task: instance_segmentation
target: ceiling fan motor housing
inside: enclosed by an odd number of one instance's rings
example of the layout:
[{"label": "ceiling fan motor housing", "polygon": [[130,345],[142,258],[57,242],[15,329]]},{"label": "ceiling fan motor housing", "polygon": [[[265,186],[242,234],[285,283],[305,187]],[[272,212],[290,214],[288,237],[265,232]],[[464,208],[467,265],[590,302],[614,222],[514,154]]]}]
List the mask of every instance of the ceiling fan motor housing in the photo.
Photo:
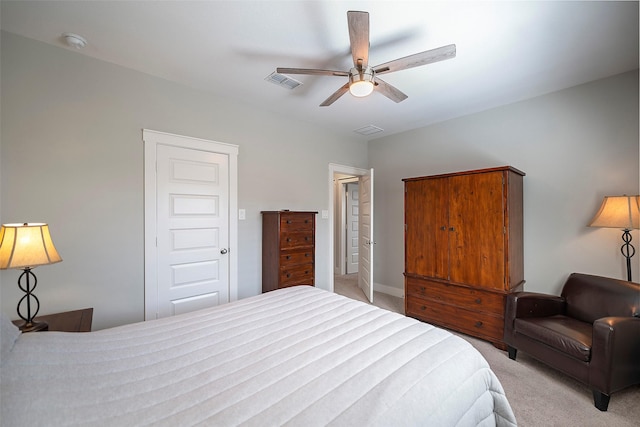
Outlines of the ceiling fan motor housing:
[{"label": "ceiling fan motor housing", "polygon": [[366,68],[362,69],[352,67],[349,73],[349,90],[353,96],[360,97],[368,96],[373,91],[374,85],[374,79],[375,73],[373,69],[367,66]]}]

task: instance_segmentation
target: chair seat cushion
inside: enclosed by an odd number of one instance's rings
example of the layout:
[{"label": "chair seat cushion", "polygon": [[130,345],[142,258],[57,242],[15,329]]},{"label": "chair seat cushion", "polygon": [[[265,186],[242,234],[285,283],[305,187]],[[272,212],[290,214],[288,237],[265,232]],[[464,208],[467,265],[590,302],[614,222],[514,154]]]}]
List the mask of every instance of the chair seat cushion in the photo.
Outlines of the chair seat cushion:
[{"label": "chair seat cushion", "polygon": [[514,326],[516,333],[521,334],[540,342],[582,361],[589,362],[591,357],[592,337],[592,324],[561,315],[556,315],[539,318],[520,318],[515,320]]}]

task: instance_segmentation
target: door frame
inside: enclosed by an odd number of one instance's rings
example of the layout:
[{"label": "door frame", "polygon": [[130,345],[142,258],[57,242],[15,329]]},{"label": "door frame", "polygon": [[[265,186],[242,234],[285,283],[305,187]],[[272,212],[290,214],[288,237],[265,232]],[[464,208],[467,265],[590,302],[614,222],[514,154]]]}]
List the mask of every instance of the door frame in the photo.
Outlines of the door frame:
[{"label": "door frame", "polygon": [[238,151],[238,145],[173,134],[146,129],[142,129],[142,137],[144,148],[144,320],[151,320],[157,317],[158,308],[157,287],[157,257],[156,234],[157,227],[156,210],[157,145],[165,145],[228,155],[229,164],[229,265],[229,301],[235,301],[238,297],[238,217],[236,213],[238,204],[238,165],[237,161]]},{"label": "door frame", "polygon": [[369,169],[358,168],[350,166],[332,163],[329,163],[329,172],[328,176],[329,192],[329,223],[328,232],[329,250],[327,258],[328,262],[328,266],[327,271],[330,272],[327,288],[327,291],[334,292],[334,277],[335,243],[334,235],[335,233],[335,205],[336,201],[335,196],[335,174],[345,174],[359,177],[370,173]]}]

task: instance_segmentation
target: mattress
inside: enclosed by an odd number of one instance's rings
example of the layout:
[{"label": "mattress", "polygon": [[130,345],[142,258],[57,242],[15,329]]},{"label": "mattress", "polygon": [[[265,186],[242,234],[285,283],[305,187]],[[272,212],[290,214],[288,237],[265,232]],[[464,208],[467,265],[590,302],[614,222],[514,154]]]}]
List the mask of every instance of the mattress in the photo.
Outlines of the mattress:
[{"label": "mattress", "polygon": [[[211,425],[220,426],[363,426],[367,425],[396,426],[514,426],[516,421],[502,387],[486,361],[467,341],[429,324],[309,286],[300,286],[278,290],[220,306],[181,315],[87,333],[39,332],[19,335],[8,345],[3,338],[1,377],[1,424],[8,426],[144,426],[148,425],[169,426]],[[3,335],[12,335],[3,324]]]}]

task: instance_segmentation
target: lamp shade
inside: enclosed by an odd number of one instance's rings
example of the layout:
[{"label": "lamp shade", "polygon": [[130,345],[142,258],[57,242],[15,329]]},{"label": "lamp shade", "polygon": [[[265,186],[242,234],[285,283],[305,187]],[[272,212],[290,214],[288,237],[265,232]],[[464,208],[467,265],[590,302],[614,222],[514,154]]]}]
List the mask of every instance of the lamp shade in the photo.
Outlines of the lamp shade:
[{"label": "lamp shade", "polygon": [[56,263],[62,261],[52,241],[50,234],[48,225],[43,223],[24,223],[22,224],[3,224],[0,230],[0,269],[13,269],[32,268],[41,265]]},{"label": "lamp shade", "polygon": [[640,228],[640,196],[607,196],[605,197],[599,210],[589,225],[592,227],[601,227],[625,229],[627,230]]}]

